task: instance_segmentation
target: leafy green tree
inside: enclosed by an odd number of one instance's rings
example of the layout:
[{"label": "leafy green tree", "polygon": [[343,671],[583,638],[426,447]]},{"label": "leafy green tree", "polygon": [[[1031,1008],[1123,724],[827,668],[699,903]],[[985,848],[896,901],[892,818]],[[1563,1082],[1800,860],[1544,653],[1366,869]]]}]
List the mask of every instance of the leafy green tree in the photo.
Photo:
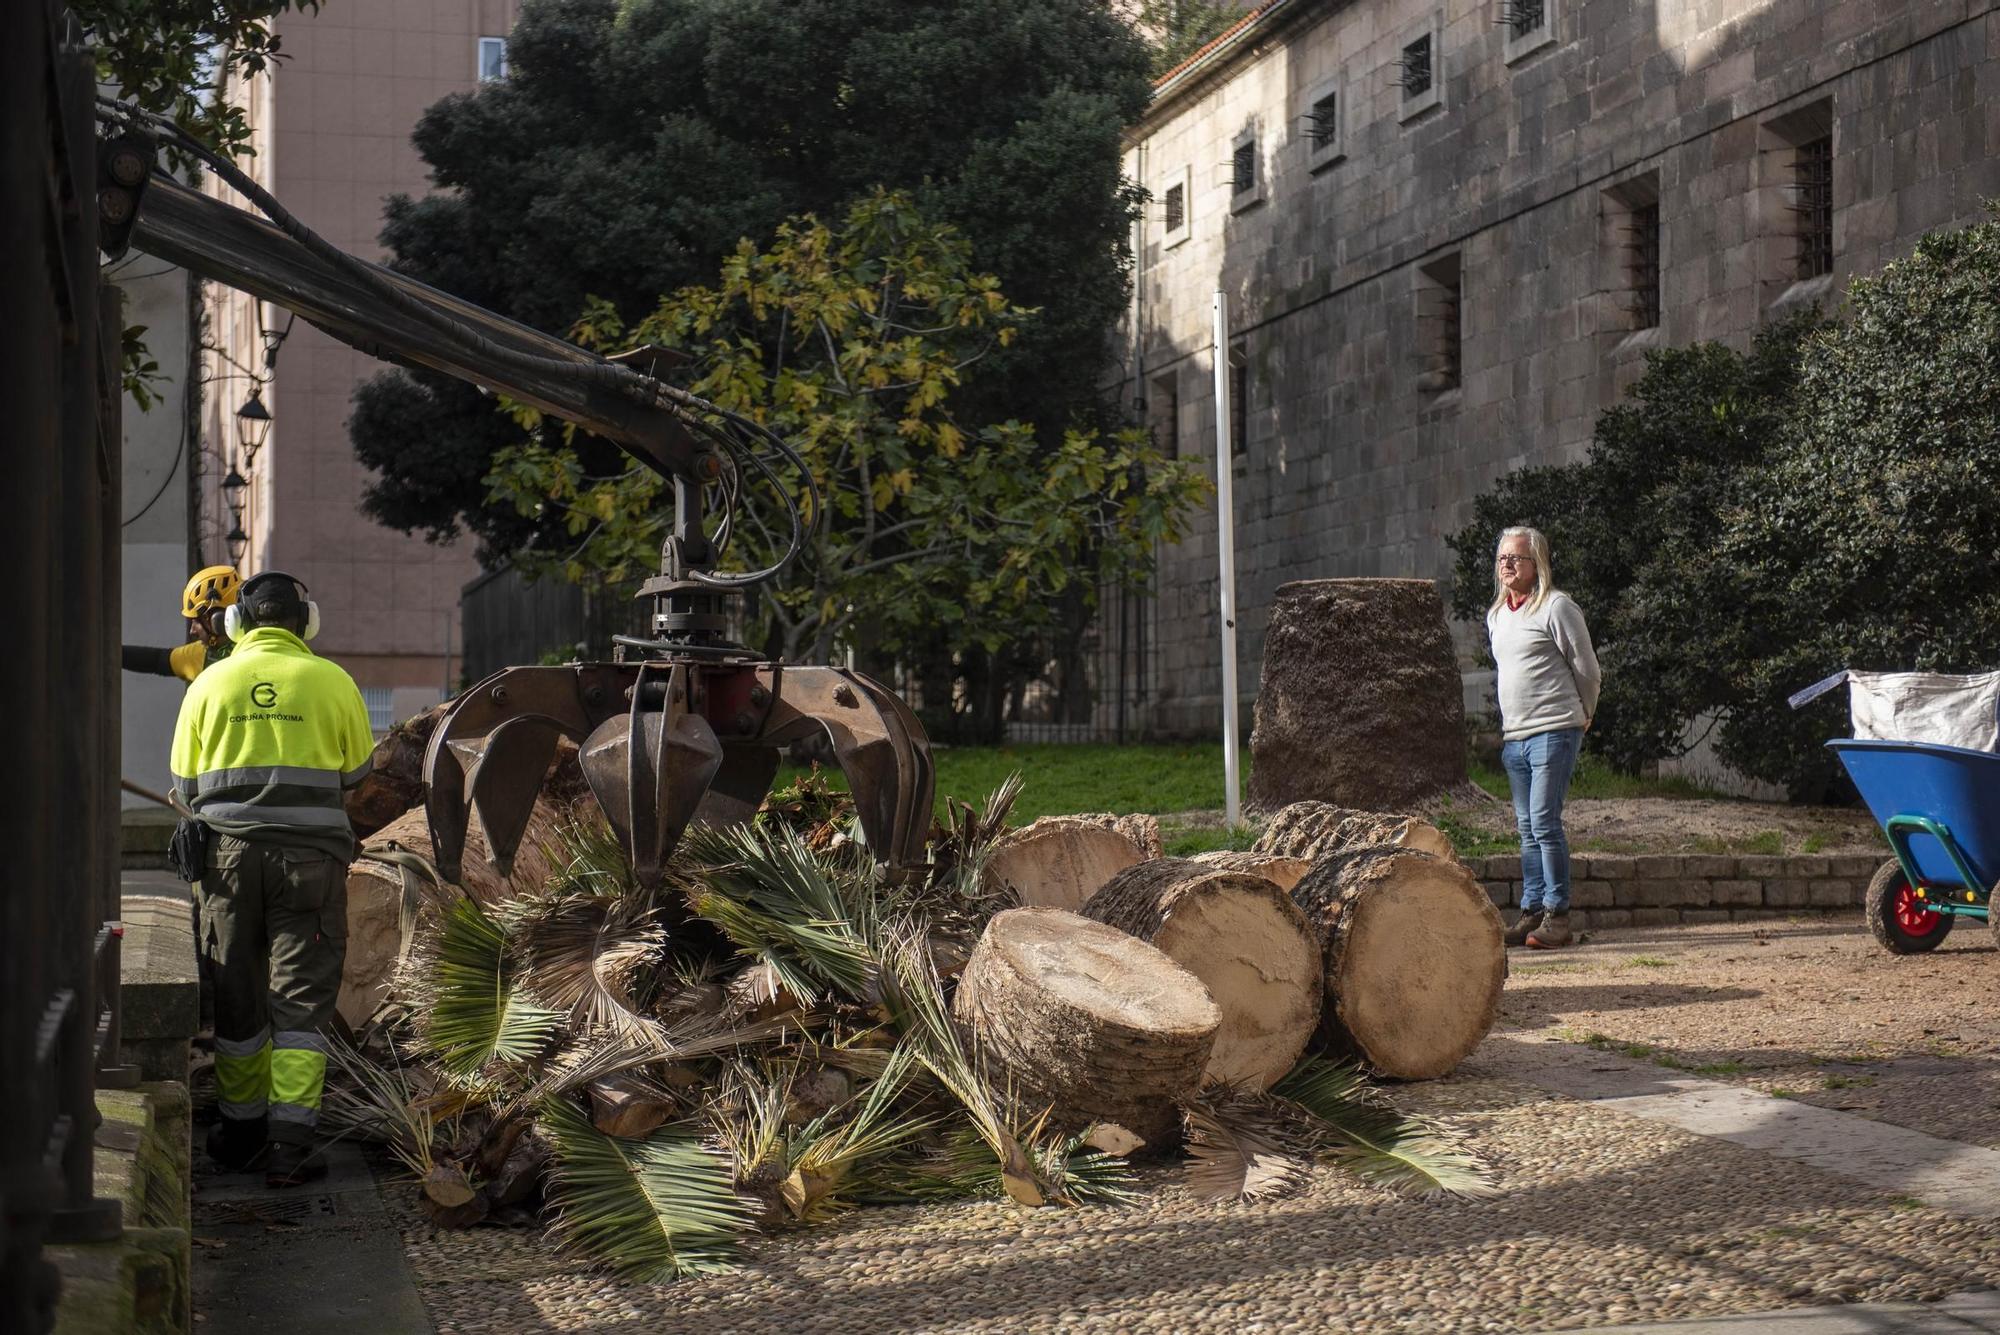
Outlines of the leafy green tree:
[{"label": "leafy green tree", "polygon": [[1765,328],[1747,356],[1716,342],[1650,352],[1646,371],[1622,402],[1600,415],[1586,461],[1517,471],[1475,500],[1472,523],[1448,540],[1455,554],[1454,612],[1481,621],[1493,595],[1492,555],[1502,528],[1517,524],[1540,528],[1550,539],[1557,580],[1586,611],[1605,671],[1604,693],[1588,741],[1623,769],[1680,752],[1687,723],[1728,693],[1726,666],[1718,656],[1686,652],[1697,624],[1711,620],[1688,585],[1725,529],[1735,478],[1767,455],[1786,423],[1801,343],[1819,319],[1810,313]]},{"label": "leafy green tree", "polygon": [[[594,302],[571,334],[589,345],[657,344],[690,355],[693,391],[775,430],[798,447],[822,491],[823,516],[802,559],[766,589],[757,612],[757,642],[793,661],[827,661],[837,641],[863,638],[878,652],[944,641],[990,651],[1052,623],[1057,598],[1074,585],[1142,577],[1159,542],[1174,540],[1206,485],[1193,467],[1161,457],[1144,434],[1069,430],[1051,447],[1015,420],[968,428],[955,412],[967,371],[1012,342],[1026,313],[1003,296],[996,278],[973,269],[969,244],[955,229],[929,221],[907,196],[877,192],[853,207],[837,230],[811,217],[792,220],[762,250],[746,241],[724,262],[715,285],[682,288],[629,329],[610,302]],[[517,566],[578,581],[637,577],[655,566],[664,532],[663,481],[646,469],[593,470],[579,454],[571,439],[532,438],[500,450],[486,484],[499,507],[560,525],[560,543],[516,554]],[[751,487],[727,564],[736,570],[763,567],[783,552],[789,533]],[[543,425],[533,412],[519,412],[526,427]]]},{"label": "leafy green tree", "polygon": [[[1070,422],[1094,418],[1107,333],[1126,301],[1129,227],[1139,194],[1120,179],[1120,130],[1144,109],[1149,93],[1145,44],[1098,0],[529,0],[510,40],[509,77],[439,103],[421,120],[414,138],[441,190],[423,199],[392,202],[383,236],[399,268],[544,329],[564,329],[593,295],[636,326],[665,294],[708,279],[742,237],[767,238],[784,217],[810,212],[831,218],[878,186],[908,192],[925,215],[956,225],[1012,298],[1039,311],[1010,346],[992,350],[956,394],[956,413],[971,433],[1026,414],[1052,449]],[[351,427],[359,458],[380,475],[366,504],[388,526],[440,536],[468,527],[490,552],[511,551],[537,529],[521,516],[487,507],[483,478],[504,438],[488,400],[438,377],[389,373],[361,389]],[[585,442],[579,450],[593,473],[615,467]]]},{"label": "leafy green tree", "polygon": [[97,54],[99,79],[142,108],[167,116],[217,149],[236,155],[246,150],[249,133],[242,109],[215,96],[225,78],[254,76],[282,57],[280,37],[271,31],[270,20],[288,11],[317,12],[320,0],[70,0],[69,9],[83,27]]},{"label": "leafy green tree", "polygon": [[1157,78],[1171,71],[1209,42],[1246,16],[1244,4],[1213,0],[1143,0],[1136,12],[1136,26],[1148,38],[1152,53],[1152,74]]}]

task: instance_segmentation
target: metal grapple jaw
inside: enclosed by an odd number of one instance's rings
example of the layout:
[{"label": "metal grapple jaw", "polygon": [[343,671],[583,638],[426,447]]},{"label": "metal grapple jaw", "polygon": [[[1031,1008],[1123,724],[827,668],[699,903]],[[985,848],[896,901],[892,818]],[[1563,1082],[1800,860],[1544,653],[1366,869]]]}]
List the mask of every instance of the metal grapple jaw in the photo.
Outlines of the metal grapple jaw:
[{"label": "metal grapple jaw", "polygon": [[641,885],[658,885],[668,858],[690,822],[723,825],[747,820],[763,802],[785,746],[822,730],[849,782],[866,846],[893,870],[913,870],[923,865],[933,797],[933,772],[927,737],[913,712],[895,695],[868,677],[847,670],[671,655],[642,662],[506,668],[457,697],[438,724],[426,753],[427,808],[436,864],[447,881],[460,881],[469,825],[477,821],[493,869],[507,877],[561,737],[578,743],[583,776],[629,855]]}]

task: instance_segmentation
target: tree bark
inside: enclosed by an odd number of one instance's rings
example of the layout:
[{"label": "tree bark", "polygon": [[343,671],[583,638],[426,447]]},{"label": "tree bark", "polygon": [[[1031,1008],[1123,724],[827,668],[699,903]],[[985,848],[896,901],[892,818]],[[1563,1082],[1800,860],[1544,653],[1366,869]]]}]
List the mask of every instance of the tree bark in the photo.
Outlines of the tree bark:
[{"label": "tree bark", "polygon": [[1301,801],[1282,808],[1271,819],[1253,847],[1253,851],[1311,860],[1349,848],[1380,844],[1404,846],[1454,861],[1456,855],[1448,837],[1428,822],[1416,816],[1351,809],[1316,801]]},{"label": "tree bark", "polygon": [[1179,1119],[1174,1100],[1196,1088],[1223,1017],[1200,980],[1156,948],[1110,926],[1052,908],[1008,910],[992,919],[966,966],[955,998],[955,1014],[1023,1109],[1038,1113],[1047,1107],[1053,1127],[1074,1132],[1098,1122],[1113,1122],[1155,1146],[1169,1140]]},{"label": "tree bark", "polygon": [[1310,859],[1279,854],[1223,850],[1198,854],[1192,860],[1205,866],[1226,871],[1253,873],[1271,881],[1288,894],[1312,866]]},{"label": "tree bark", "polygon": [[1256,872],[1227,870],[1184,859],[1155,859],[1126,868],[1088,900],[1082,915],[1113,926],[1155,946],[1203,982],[1222,1017],[1203,1075],[1203,1081],[1263,1092],[1294,1067],[1319,1021],[1323,988],[1322,950],[1303,913],[1277,884]]},{"label": "tree bark", "polygon": [[1425,1080],[1448,1073],[1481,1042],[1496,1018],[1506,966],[1500,917],[1480,885],[1461,864],[1407,848],[1374,845],[1319,858],[1291,893],[1321,940],[1326,991],[1320,1029],[1332,1054],[1355,1058],[1377,1075]]}]

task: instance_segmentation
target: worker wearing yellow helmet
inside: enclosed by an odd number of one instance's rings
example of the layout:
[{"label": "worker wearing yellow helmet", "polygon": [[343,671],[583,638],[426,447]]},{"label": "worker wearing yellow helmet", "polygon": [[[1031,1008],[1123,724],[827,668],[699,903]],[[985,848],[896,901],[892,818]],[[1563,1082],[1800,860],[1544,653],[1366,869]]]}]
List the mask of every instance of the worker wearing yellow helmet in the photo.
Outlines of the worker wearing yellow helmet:
[{"label": "worker wearing yellow helmet", "polygon": [[122,647],[124,670],[176,677],[192,683],[204,668],[230,654],[231,642],[224,631],[223,616],[226,609],[237,602],[242,581],[233,566],[219,565],[204,568],[191,577],[184,590],[182,614],[188,623],[188,642],[171,649],[128,645]]}]

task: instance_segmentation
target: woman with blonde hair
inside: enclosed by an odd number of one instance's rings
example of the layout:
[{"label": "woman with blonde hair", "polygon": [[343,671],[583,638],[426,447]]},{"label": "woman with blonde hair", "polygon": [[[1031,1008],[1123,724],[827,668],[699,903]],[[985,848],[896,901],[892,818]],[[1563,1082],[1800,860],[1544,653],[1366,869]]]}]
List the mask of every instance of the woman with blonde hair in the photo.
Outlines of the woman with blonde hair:
[{"label": "woman with blonde hair", "polygon": [[1508,527],[1501,535],[1495,558],[1495,595],[1486,619],[1496,670],[1496,689],[1502,726],[1502,761],[1508,777],[1521,845],[1522,897],[1520,916],[1506,934],[1507,945],[1551,949],[1571,943],[1569,853],[1561,813],[1583,734],[1588,729],[1598,700],[1601,675],[1582,610],[1554,585],[1548,540],[1533,527]]}]

